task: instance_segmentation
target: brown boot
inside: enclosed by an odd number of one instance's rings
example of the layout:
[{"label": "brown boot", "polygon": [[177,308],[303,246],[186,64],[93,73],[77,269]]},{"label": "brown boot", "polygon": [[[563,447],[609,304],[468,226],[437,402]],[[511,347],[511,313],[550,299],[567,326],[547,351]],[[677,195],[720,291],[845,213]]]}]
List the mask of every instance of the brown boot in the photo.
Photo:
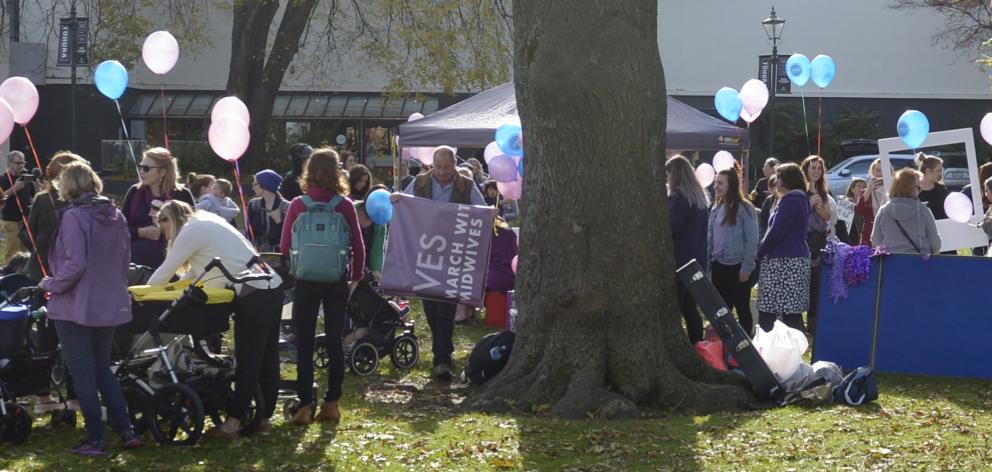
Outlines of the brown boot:
[{"label": "brown boot", "polygon": [[340,421],[341,415],[338,405],[338,401],[329,401],[322,404],[319,412],[314,419],[317,421],[329,421],[336,422]]},{"label": "brown boot", "polygon": [[312,410],[310,404],[301,405],[297,411],[290,420],[290,424],[299,425],[307,425],[311,424],[314,420]]}]

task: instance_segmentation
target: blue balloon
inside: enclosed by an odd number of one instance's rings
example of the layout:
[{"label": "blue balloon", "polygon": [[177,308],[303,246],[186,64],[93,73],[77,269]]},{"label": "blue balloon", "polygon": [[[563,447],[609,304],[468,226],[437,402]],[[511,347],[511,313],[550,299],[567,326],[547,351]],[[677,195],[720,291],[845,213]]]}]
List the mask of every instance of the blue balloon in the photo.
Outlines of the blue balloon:
[{"label": "blue balloon", "polygon": [[821,88],[827,87],[832,81],[836,74],[836,69],[834,61],[830,56],[824,55],[817,55],[811,63],[811,77],[815,85]]},{"label": "blue balloon", "polygon": [[511,124],[504,124],[499,127],[495,134],[495,141],[500,150],[507,156],[523,156],[523,150],[521,136],[522,130],[519,125]]},{"label": "blue balloon", "polygon": [[800,87],[804,86],[810,78],[811,74],[811,62],[805,55],[796,53],[790,56],[786,63],[786,73],[791,82]]},{"label": "blue balloon", "polygon": [[365,204],[366,212],[371,220],[378,225],[386,225],[391,221],[393,210],[393,205],[390,199],[390,195],[387,190],[379,189],[372,192],[367,198]]},{"label": "blue balloon", "polygon": [[518,163],[517,168],[519,175],[521,179],[524,174],[524,160],[523,156],[520,156],[519,159]]},{"label": "blue balloon", "polygon": [[126,68],[119,62],[115,60],[108,60],[99,64],[94,73],[94,82],[99,91],[104,95],[113,100],[119,99],[124,93],[127,87],[128,79],[128,74]]},{"label": "blue balloon", "polygon": [[897,131],[899,136],[908,147],[912,149],[917,149],[926,139],[929,133],[930,126],[927,118],[922,112],[915,110],[909,110],[901,115],[897,123]]},{"label": "blue balloon", "polygon": [[742,103],[738,92],[730,87],[723,87],[716,92],[714,101],[716,109],[720,115],[728,121],[735,122],[739,119],[742,107]]}]

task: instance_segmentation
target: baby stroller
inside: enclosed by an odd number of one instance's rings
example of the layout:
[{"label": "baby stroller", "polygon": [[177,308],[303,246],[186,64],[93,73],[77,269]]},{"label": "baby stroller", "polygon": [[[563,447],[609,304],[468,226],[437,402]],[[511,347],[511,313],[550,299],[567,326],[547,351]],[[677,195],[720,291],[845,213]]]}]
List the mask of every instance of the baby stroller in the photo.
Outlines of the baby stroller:
[{"label": "baby stroller", "polygon": [[26,441],[31,432],[32,418],[25,407],[17,403],[18,397],[56,392],[63,408],[51,412],[52,425],[63,424],[75,426],[76,413],[68,408],[64,398],[56,383],[60,352],[53,326],[45,318],[44,293],[35,287],[35,283],[19,273],[0,278],[0,441],[21,444]]},{"label": "baby stroller", "polygon": [[[262,266],[263,273],[237,277],[226,270],[219,258],[215,258],[195,280],[179,282],[162,286],[138,286],[129,288],[132,298],[133,321],[120,327],[118,331],[140,335],[117,366],[116,375],[121,383],[133,426],[138,434],[149,428],[155,440],[164,445],[194,445],[203,433],[205,415],[210,416],[216,426],[224,421],[230,400],[233,396],[234,362],[233,357],[211,353],[204,336],[227,331],[235,295],[232,290],[202,287],[200,282],[211,269],[218,268],[229,281],[236,283],[272,278],[267,268]],[[249,419],[241,434],[253,433],[263,419],[254,412],[264,403],[258,390],[248,411]],[[165,340],[162,333],[175,334],[170,340]]]},{"label": "baby stroller", "polygon": [[[345,362],[353,373],[360,376],[368,376],[375,372],[379,365],[381,357],[388,355],[395,367],[406,370],[415,366],[419,359],[419,348],[413,321],[407,319],[406,312],[393,302],[385,300],[380,288],[371,273],[366,272],[365,277],[358,284],[351,295],[347,307],[347,323],[345,339]],[[325,367],[328,359],[326,337],[322,334],[317,336],[315,343],[316,349],[315,363],[321,368]]]}]

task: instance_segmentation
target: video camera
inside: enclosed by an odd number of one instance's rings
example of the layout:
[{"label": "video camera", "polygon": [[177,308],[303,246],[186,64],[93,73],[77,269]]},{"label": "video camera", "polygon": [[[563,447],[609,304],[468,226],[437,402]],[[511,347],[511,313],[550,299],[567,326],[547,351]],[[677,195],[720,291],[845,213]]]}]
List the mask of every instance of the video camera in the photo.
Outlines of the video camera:
[{"label": "video camera", "polygon": [[18,176],[17,180],[25,182],[34,182],[41,179],[42,174],[40,170],[36,168],[29,171],[27,170],[22,171]]}]

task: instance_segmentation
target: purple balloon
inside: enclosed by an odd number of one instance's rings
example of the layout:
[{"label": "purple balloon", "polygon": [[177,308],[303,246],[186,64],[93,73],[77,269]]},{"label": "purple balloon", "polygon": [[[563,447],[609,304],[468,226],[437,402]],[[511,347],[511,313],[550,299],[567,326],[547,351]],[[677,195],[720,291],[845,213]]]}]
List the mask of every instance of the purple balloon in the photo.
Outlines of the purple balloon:
[{"label": "purple balloon", "polygon": [[517,165],[511,157],[504,155],[500,155],[491,159],[489,163],[489,173],[492,179],[496,181],[505,183],[512,182],[517,180]]}]

